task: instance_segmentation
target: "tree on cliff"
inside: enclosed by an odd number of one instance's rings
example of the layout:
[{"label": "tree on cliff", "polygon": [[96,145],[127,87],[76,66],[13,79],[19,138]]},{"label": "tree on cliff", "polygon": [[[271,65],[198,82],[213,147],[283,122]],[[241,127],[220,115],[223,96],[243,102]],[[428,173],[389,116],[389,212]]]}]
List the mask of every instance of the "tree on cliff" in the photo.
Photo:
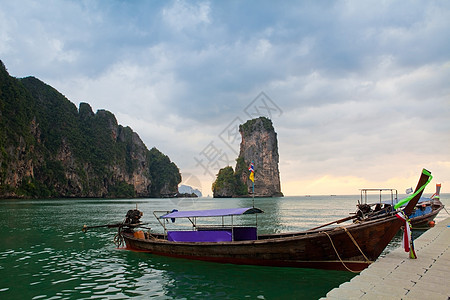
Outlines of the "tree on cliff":
[{"label": "tree on cliff", "polygon": [[33,77],[18,79],[10,76],[0,60],[0,198],[97,197],[158,197],[168,194],[175,194],[181,178],[178,168],[168,157],[155,148],[149,151],[137,134],[130,128],[119,125],[114,115],[106,110],[99,110],[95,114],[88,103],[81,103],[79,109],[65,97],[53,88]]},{"label": "tree on cliff", "polygon": [[247,194],[247,188],[245,184],[241,181],[238,174],[234,172],[232,166],[227,166],[227,167],[220,169],[218,173],[215,181],[212,186],[213,197],[218,198],[226,198],[236,196],[242,196]]},{"label": "tree on cliff", "polygon": [[179,172],[178,168],[174,163],[170,161],[169,157],[164,154],[154,147],[149,152],[149,167],[151,178],[153,179],[151,189],[151,196],[155,197],[164,196],[170,196],[174,194],[174,191],[178,192],[178,185],[181,181],[181,176]]}]

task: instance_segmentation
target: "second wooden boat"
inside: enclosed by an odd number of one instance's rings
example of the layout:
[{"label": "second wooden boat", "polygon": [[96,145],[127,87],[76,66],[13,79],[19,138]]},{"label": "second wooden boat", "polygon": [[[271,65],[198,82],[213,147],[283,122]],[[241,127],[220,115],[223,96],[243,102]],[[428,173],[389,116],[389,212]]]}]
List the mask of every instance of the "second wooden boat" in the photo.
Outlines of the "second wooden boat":
[{"label": "second wooden boat", "polygon": [[[397,190],[393,189],[361,189],[361,197],[358,206],[357,214],[363,218],[373,218],[390,212],[395,211],[394,206],[403,201],[403,199],[398,199]],[[416,205],[408,216],[413,229],[425,229],[434,226],[434,219],[444,207],[443,203],[440,200],[440,194],[441,184],[436,184],[436,192],[430,197],[421,197]],[[369,194],[370,192],[373,200],[376,195],[377,201],[368,202]],[[406,203],[400,206],[402,208],[406,207]]]}]

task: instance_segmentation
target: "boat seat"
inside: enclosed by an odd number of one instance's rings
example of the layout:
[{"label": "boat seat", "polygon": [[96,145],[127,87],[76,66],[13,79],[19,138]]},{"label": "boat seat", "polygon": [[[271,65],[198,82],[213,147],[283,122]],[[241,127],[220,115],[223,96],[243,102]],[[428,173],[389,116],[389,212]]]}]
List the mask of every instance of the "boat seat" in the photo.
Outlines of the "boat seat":
[{"label": "boat seat", "polygon": [[221,242],[232,241],[232,237],[231,230],[220,230],[222,231],[215,230],[209,231],[205,230],[203,231],[168,231],[167,236],[169,241],[178,242]]},{"label": "boat seat", "polygon": [[169,241],[180,242],[220,242],[233,241],[257,240],[257,227],[234,227],[233,230],[230,228],[211,228],[209,231],[204,228],[197,231],[168,231],[167,236]]},{"label": "boat seat", "polygon": [[235,227],[234,229],[233,227],[234,240],[236,241],[253,240],[257,240],[257,228],[255,227]]},{"label": "boat seat", "polygon": [[226,227],[220,226],[216,227],[212,226],[197,226],[197,230],[200,231],[226,231],[233,232],[233,240],[236,241],[253,240],[257,240],[257,229],[256,227],[248,226],[238,227],[240,226],[233,227],[233,229],[229,226],[224,226]]}]

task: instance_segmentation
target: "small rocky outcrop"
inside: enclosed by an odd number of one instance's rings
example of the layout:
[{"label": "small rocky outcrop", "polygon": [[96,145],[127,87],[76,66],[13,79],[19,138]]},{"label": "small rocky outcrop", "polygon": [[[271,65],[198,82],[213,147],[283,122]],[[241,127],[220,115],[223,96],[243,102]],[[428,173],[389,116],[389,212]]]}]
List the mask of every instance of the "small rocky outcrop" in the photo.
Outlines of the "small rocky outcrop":
[{"label": "small rocky outcrop", "polygon": [[190,195],[185,197],[202,197],[202,194],[200,190],[187,185],[181,185],[178,187],[179,195]]},{"label": "small rocky outcrop", "polygon": [[213,185],[213,197],[236,197],[251,196],[252,192],[252,183],[249,177],[248,167],[252,161],[254,162],[255,176],[254,188],[255,192],[255,197],[282,197],[278,164],[279,160],[277,136],[271,120],[265,117],[261,117],[247,121],[245,124],[240,125],[239,130],[242,138],[240,146],[240,151],[234,172],[231,166],[224,168],[219,171],[217,178]]}]

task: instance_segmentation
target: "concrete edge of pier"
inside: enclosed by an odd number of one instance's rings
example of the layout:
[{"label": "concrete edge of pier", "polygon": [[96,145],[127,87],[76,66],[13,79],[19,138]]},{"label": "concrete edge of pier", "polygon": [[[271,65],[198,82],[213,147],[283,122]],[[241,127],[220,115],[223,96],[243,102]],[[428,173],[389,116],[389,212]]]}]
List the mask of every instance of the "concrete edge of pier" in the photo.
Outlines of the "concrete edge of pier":
[{"label": "concrete edge of pier", "polygon": [[340,299],[439,299],[446,300],[450,299],[450,250],[450,217],[437,223],[435,227],[429,229],[413,242],[418,259],[410,259],[408,253],[401,247],[392,251],[385,256],[378,259],[366,269],[352,279],[327,293],[326,297],[322,298],[331,300]]}]

